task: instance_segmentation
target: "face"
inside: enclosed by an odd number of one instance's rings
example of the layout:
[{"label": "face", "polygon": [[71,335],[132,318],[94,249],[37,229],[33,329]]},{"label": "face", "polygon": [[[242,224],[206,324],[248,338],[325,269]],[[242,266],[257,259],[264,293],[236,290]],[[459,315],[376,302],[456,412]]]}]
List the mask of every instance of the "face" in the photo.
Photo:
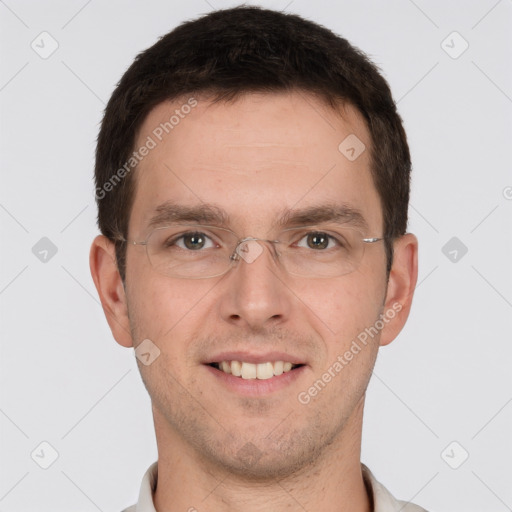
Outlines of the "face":
[{"label": "face", "polygon": [[[178,278],[159,274],[148,261],[145,246],[127,246],[126,298],[134,347],[148,338],[161,352],[151,365],[139,364],[142,377],[152,399],[157,437],[179,446],[197,460],[244,475],[280,477],[291,473],[336,446],[361,413],[364,395],[375,360],[381,332],[362,341],[361,333],[374,325],[385,312],[386,260],[383,241],[367,245],[359,267],[349,274],[332,278],[289,275],[273,255],[272,245],[262,242],[254,261],[241,259],[223,276],[200,279]],[[249,94],[232,103],[211,103],[202,99],[184,116],[160,142],[154,133],[184,102],[162,103],[151,112],[141,128],[136,146],[141,147],[149,136],[157,142],[136,170],[136,192],[129,222],[129,240],[146,240],[151,220],[164,204],[172,210],[167,221],[186,208],[223,214],[205,220],[196,214],[183,219],[184,223],[200,223],[230,229],[239,236],[276,240],[295,216],[301,226],[314,224],[316,229],[335,230],[341,221],[324,212],[347,208],[358,212],[368,227],[361,233],[366,237],[382,237],[383,226],[381,203],[370,174],[370,136],[360,116],[350,106],[337,113],[307,94]],[[368,148],[354,160],[348,159],[337,147],[352,133]],[[270,378],[244,378],[260,371],[261,377],[287,370],[291,363],[292,369]],[[242,363],[242,377],[233,375],[238,370],[236,361]]]}]

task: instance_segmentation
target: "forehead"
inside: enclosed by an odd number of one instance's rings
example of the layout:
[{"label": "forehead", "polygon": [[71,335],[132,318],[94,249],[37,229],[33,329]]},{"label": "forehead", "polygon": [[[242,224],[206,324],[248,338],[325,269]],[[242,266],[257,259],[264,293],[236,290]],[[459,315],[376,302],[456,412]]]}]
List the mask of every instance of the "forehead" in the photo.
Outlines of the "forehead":
[{"label": "forehead", "polygon": [[186,97],[178,101],[160,103],[151,111],[140,128],[135,148],[150,147],[135,170],[136,191],[130,217],[130,233],[141,234],[161,204],[170,203],[187,206],[214,205],[225,211],[232,228],[247,229],[270,224],[280,212],[329,205],[343,204],[362,212],[368,225],[379,230],[382,224],[380,203],[370,172],[370,136],[361,115],[348,104],[336,111],[311,95],[302,92],[247,94],[234,101],[213,103],[200,97]]}]

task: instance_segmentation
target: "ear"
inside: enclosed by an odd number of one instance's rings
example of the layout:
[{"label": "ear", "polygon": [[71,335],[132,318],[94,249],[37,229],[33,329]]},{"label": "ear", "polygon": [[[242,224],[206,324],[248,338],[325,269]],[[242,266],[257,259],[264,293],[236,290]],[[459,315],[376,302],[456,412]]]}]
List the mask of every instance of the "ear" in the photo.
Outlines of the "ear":
[{"label": "ear", "polygon": [[384,308],[384,315],[389,318],[381,332],[380,345],[384,346],[392,342],[397,336],[404,326],[409,315],[417,280],[418,268],[418,241],[415,235],[408,233],[394,241],[394,248],[393,263],[390,272]]},{"label": "ear", "polygon": [[125,347],[132,347],[133,343],[131,335],[125,291],[118,269],[115,256],[115,248],[114,243],[104,236],[99,234],[94,240],[91,247],[89,260],[91,273],[108,323],[114,337],[119,344]]}]

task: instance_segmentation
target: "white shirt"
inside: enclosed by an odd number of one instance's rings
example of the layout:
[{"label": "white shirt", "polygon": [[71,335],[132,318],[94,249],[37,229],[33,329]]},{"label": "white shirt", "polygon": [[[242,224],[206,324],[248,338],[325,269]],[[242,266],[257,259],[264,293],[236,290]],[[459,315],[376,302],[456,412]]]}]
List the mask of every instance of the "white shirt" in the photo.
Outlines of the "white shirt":
[{"label": "white shirt", "polygon": [[[373,497],[374,507],[373,512],[426,512],[425,509],[411,503],[396,500],[384,486],[378,482],[367,467],[362,464],[363,477],[367,486]],[[157,461],[149,467],[144,476],[141,484],[138,502],[130,507],[126,508],[121,512],[156,512],[153,501],[153,492],[156,487],[157,477]]]}]

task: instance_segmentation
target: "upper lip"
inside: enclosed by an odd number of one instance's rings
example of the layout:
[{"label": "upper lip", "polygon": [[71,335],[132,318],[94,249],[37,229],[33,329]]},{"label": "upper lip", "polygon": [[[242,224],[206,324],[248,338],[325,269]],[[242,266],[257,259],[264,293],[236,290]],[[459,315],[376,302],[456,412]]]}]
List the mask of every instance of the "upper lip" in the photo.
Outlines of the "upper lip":
[{"label": "upper lip", "polygon": [[205,364],[219,363],[223,361],[238,361],[252,363],[254,364],[279,361],[290,362],[294,364],[305,364],[304,359],[295,355],[283,352],[275,352],[277,351],[263,353],[259,353],[243,351],[233,351],[227,352],[227,351],[215,355],[207,359],[204,363]]}]

